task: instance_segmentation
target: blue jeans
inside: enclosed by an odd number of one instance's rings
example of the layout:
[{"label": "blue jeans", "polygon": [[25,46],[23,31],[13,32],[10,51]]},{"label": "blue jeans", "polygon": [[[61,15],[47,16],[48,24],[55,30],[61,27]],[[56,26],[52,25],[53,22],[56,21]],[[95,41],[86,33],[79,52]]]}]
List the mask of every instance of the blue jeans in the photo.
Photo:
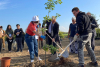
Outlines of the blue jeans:
[{"label": "blue jeans", "polygon": [[37,58],[38,56],[38,46],[37,39],[35,39],[35,36],[31,36],[26,33],[25,38],[25,40],[27,44],[29,51],[30,55],[30,59],[33,60],[34,60],[34,52]]}]

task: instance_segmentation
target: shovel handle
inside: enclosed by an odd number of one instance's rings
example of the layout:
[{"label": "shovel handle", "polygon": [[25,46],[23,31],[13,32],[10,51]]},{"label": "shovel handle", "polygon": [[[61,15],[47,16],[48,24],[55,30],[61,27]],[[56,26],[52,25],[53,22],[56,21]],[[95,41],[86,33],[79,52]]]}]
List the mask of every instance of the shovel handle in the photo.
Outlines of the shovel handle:
[{"label": "shovel handle", "polygon": [[74,42],[76,41],[73,40],[63,51],[58,55],[61,56],[70,45]]},{"label": "shovel handle", "polygon": [[[54,41],[54,42],[63,52],[63,49]],[[46,33],[48,37],[52,40],[52,38]]]}]

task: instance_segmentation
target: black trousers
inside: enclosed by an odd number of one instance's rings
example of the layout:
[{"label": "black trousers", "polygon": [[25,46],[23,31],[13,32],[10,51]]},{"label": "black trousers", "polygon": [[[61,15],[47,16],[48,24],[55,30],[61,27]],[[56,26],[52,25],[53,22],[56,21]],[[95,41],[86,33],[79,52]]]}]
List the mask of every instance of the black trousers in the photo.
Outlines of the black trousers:
[{"label": "black trousers", "polygon": [[91,44],[92,49],[94,52],[95,46],[95,34],[96,33],[92,32]]},{"label": "black trousers", "polygon": [[22,37],[22,46],[24,49],[24,37]]},{"label": "black trousers", "polygon": [[2,38],[0,38],[0,51],[1,53],[2,45]]},{"label": "black trousers", "polygon": [[[7,38],[8,46],[8,51],[11,51],[12,45],[13,40],[14,39],[12,39]],[[11,42],[10,40],[11,40],[12,40]]]},{"label": "black trousers", "polygon": [[[53,42],[52,41],[48,36],[48,45],[54,45],[52,46],[56,47],[56,44]],[[56,39],[55,37],[55,42],[59,41],[58,40],[58,36]],[[52,37],[50,33],[49,35],[51,37]],[[56,51],[53,53],[56,54]]]}]

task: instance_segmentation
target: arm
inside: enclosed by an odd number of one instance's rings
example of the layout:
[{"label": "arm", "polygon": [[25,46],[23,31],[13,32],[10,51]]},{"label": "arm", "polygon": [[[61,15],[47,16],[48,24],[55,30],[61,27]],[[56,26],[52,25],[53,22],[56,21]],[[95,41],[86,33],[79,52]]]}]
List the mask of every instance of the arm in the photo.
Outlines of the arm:
[{"label": "arm", "polygon": [[53,35],[54,40],[57,36],[59,32],[59,24],[57,24],[56,27],[58,29],[55,30],[56,32],[54,36]]},{"label": "arm", "polygon": [[40,37],[41,36],[37,31],[33,31],[33,33],[34,33],[38,36]]},{"label": "arm", "polygon": [[84,30],[84,25],[81,17],[79,17],[76,19],[77,25],[77,34],[81,34]]},{"label": "arm", "polygon": [[68,39],[70,36],[69,37],[70,32],[70,27],[68,33]]},{"label": "arm", "polygon": [[14,35],[16,35],[16,29],[14,32]]},{"label": "arm", "polygon": [[6,33],[5,33],[8,39],[9,37],[7,34],[7,30]]},{"label": "arm", "polygon": [[91,24],[92,29],[93,28],[97,28],[98,27],[97,23],[95,19],[94,18]]}]

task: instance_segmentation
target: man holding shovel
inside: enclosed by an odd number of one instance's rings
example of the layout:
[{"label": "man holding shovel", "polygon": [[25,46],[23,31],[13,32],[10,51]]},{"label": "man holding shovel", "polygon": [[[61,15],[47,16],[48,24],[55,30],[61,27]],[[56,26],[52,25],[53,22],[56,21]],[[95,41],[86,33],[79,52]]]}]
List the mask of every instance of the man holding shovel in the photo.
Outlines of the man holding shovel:
[{"label": "man holding shovel", "polygon": [[88,63],[94,66],[98,66],[98,63],[97,63],[95,55],[91,47],[91,40],[92,34],[91,23],[89,18],[88,15],[87,15],[83,12],[79,11],[79,8],[78,7],[74,7],[72,10],[72,12],[76,18],[77,28],[78,31],[77,32],[75,36],[74,35],[74,40],[78,40],[77,39],[79,35],[80,38],[78,42],[79,43],[78,47],[79,45],[78,49],[78,53],[79,63],[79,67],[84,67],[84,53],[83,48],[84,50],[84,44],[87,48],[87,50],[90,54],[90,55],[92,62]]},{"label": "man holding shovel", "polygon": [[[48,43],[49,45],[52,45],[52,42],[53,42],[53,46],[56,47],[56,44],[54,43],[54,41],[57,42],[59,38],[58,36],[58,33],[59,33],[59,24],[56,22],[56,17],[55,16],[52,16],[52,20],[48,22],[48,21],[46,21],[47,27],[48,30],[46,32],[50,37],[48,37]],[[53,53],[56,54],[56,51]],[[50,38],[50,37],[52,37]],[[52,39],[51,38],[52,38]]]}]

